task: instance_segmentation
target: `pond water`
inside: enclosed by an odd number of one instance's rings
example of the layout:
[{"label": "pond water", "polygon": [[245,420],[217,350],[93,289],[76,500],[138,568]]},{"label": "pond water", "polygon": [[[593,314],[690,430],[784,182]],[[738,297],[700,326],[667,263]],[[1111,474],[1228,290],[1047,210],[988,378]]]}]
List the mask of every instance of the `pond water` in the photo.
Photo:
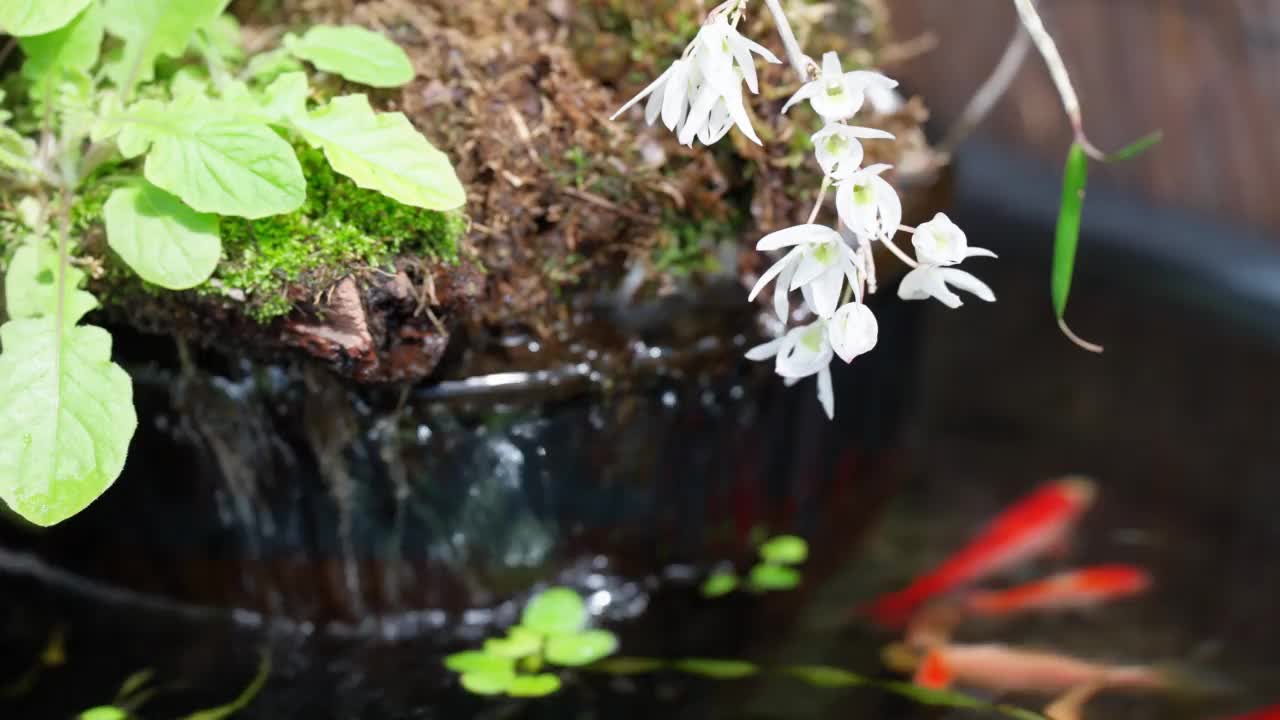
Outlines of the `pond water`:
[{"label": "pond water", "polygon": [[[1027,573],[1102,561],[1140,564],[1156,578],[1149,594],[1108,607],[1039,619],[965,626],[962,638],[1024,644],[1103,659],[1170,666],[1216,689],[1206,698],[1103,698],[1092,717],[1214,718],[1272,701],[1280,672],[1279,577],[1273,557],[1280,551],[1280,384],[1272,380],[1280,361],[1278,340],[1164,294],[1158,298],[1105,275],[1079,283],[1070,315],[1077,330],[1109,347],[1102,358],[1084,354],[1064,341],[1048,317],[1043,258],[1013,258],[980,268],[1000,297],[998,304],[889,311],[881,350],[837,378],[838,422],[825,424],[809,384],[781,392],[748,367],[709,378],[669,377],[601,403],[566,397],[533,405],[514,398],[485,413],[424,398],[396,417],[396,430],[283,420],[268,405],[217,406],[262,392],[293,413],[289,393],[235,380],[192,390],[207,424],[183,432],[165,425],[133,453],[140,466],[82,520],[43,535],[6,530],[0,610],[3,717],[62,718],[111,699],[128,674],[151,667],[162,690],[140,713],[145,718],[174,718],[231,700],[253,677],[262,647],[271,648],[271,674],[263,691],[238,718],[386,718],[486,717],[897,718],[981,716],[921,707],[872,689],[816,689],[775,674],[728,682],[666,674],[623,678],[578,671],[555,698],[523,701],[472,698],[440,667],[444,654],[475,645],[514,618],[530,587],[558,580],[581,589],[629,656],[745,658],[769,667],[820,663],[884,677],[878,652],[893,636],[845,618],[849,607],[900,586],[956,549],[985,520],[1045,480],[1070,472],[1096,477],[1101,495],[1064,557],[1043,561]],[[790,592],[703,599],[697,584],[717,559],[746,564],[755,528],[804,534],[813,548],[800,588]],[[65,637],[65,661],[31,674],[52,634]],[[164,454],[162,437],[199,438],[203,454]],[[274,439],[315,448],[312,458],[294,457]],[[208,486],[215,492],[192,499],[186,485]],[[129,510],[144,497],[153,499],[141,516]],[[260,482],[263,474],[284,475],[290,482]]]}]

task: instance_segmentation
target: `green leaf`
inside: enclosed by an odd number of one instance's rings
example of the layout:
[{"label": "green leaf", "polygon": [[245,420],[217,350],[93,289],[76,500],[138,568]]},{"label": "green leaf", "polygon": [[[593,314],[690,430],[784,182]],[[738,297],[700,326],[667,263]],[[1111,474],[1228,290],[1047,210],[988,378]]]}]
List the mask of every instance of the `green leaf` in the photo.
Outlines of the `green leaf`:
[{"label": "green leaf", "polygon": [[263,650],[256,674],[247,687],[232,701],[225,705],[196,712],[186,716],[181,720],[224,720],[244,710],[257,696],[265,686],[271,674],[271,661],[270,654]]},{"label": "green leaf", "polygon": [[521,624],[528,629],[549,636],[555,636],[572,634],[581,630],[588,620],[588,614],[582,597],[574,590],[562,587],[553,587],[533,597],[523,611]]},{"label": "green leaf", "polygon": [[662,669],[668,665],[661,659],[637,657],[616,657],[602,660],[592,665],[589,670],[615,675],[624,676],[652,673]]},{"label": "green leaf", "polygon": [[287,124],[290,120],[305,113],[305,107],[310,88],[306,74],[302,72],[292,72],[279,75],[263,92],[265,100],[259,110],[269,122]]},{"label": "green leaf", "polygon": [[78,716],[78,720],[126,720],[130,717],[127,711],[117,707],[111,706],[100,706],[83,711]]},{"label": "green leaf", "polygon": [[447,156],[432,146],[401,113],[375,114],[363,94],[335,98],[327,106],[294,118],[295,126],[312,146],[323,149],[328,160],[336,171],[350,178],[360,187],[377,191],[404,204],[434,210],[453,210],[465,204],[465,192]]},{"label": "green leaf", "polygon": [[759,550],[760,556],[765,562],[781,565],[790,565],[804,563],[808,556],[808,546],[805,540],[793,535],[782,535],[774,538],[764,543]]},{"label": "green leaf", "polygon": [[121,471],[137,422],[132,400],[132,382],[126,373],[110,361],[111,336],[97,327],[57,327],[52,318],[12,320],[0,328],[0,486],[0,497],[15,511],[36,525],[51,526],[80,512],[112,484]]},{"label": "green leaf", "polygon": [[684,673],[719,679],[736,679],[755,675],[760,671],[756,665],[745,661],[697,658],[689,658],[676,661],[671,664],[673,668]]},{"label": "green leaf", "polygon": [[40,35],[52,32],[69,23],[89,5],[92,0],[3,0],[0,4],[0,31],[17,37]]},{"label": "green leaf", "polygon": [[197,213],[174,196],[149,184],[115,189],[104,205],[103,213],[109,245],[144,281],[172,290],[183,290],[197,286],[211,277],[221,257],[221,242],[219,234],[219,221],[216,215]]},{"label": "green leaf", "polygon": [[726,595],[734,591],[739,586],[739,580],[736,574],[732,572],[716,572],[709,576],[705,582],[701,585],[701,593],[704,597],[715,598]]},{"label": "green leaf", "polygon": [[415,74],[412,64],[404,50],[381,34],[356,26],[316,26],[307,31],[301,38],[291,34],[284,38],[284,47],[297,57],[309,62],[323,71],[339,75],[350,81],[373,87],[386,88],[399,87],[410,82]]},{"label": "green leaf", "polygon": [[561,666],[574,667],[588,665],[612,654],[617,650],[618,640],[613,633],[602,630],[589,630],[575,634],[555,636],[548,639],[545,654],[547,661]]},{"label": "green leaf", "polygon": [[490,655],[506,658],[517,659],[532,655],[539,652],[542,646],[542,635],[522,627],[518,626],[511,629],[506,638],[492,638],[485,641],[484,652]]},{"label": "green leaf", "polygon": [[127,677],[121,686],[117,693],[116,702],[121,703],[127,702],[136,695],[143,694],[146,687],[154,677],[155,673],[153,669],[148,668],[136,672]]},{"label": "green leaf", "polygon": [[[59,261],[56,251],[50,248],[42,253],[36,246],[28,244],[22,246],[14,253],[5,276],[5,290],[6,310],[11,320],[56,316],[58,291],[57,276]],[[85,274],[74,267],[67,267],[64,285],[65,298],[63,312],[64,325],[74,325],[86,314],[97,306],[97,300],[89,293],[78,289],[85,279]]]},{"label": "green leaf", "polygon": [[277,49],[258,54],[251,57],[242,75],[247,79],[263,83],[272,81],[277,77],[286,73],[299,71],[303,70],[303,66],[286,48],[277,48]]},{"label": "green leaf", "polygon": [[459,673],[476,673],[483,674],[487,673],[504,672],[514,673],[514,659],[484,652],[472,650],[452,654],[446,657],[444,663],[447,669]]},{"label": "green leaf", "polygon": [[229,62],[238,62],[244,59],[244,53],[241,43],[241,26],[235,17],[229,14],[223,14],[216,17],[206,25],[198,29],[198,34],[205,44],[222,59]]},{"label": "green leaf", "polygon": [[1138,139],[1121,149],[1106,156],[1105,161],[1109,163],[1129,160],[1139,156],[1162,141],[1164,135],[1160,129]]},{"label": "green leaf", "polygon": [[35,168],[33,162],[37,148],[35,143],[11,128],[4,126],[0,126],[0,169],[14,170],[23,173],[35,173]]},{"label": "green leaf", "polygon": [[184,54],[197,30],[209,26],[225,9],[230,0],[105,0],[106,30],[123,41],[123,50],[119,58],[108,67],[108,75],[127,98],[137,83],[153,80],[155,62],[160,56],[179,57]]},{"label": "green leaf", "polygon": [[1059,215],[1056,231],[1052,271],[1052,297],[1055,314],[1060,320],[1064,317],[1070,293],[1079,238],[1088,171],[1088,159],[1083,147],[1073,143],[1066,162]]},{"label": "green leaf", "polygon": [[42,95],[51,89],[51,83],[57,83],[65,71],[75,71],[86,73],[93,68],[98,59],[104,33],[104,21],[100,6],[96,3],[91,3],[68,24],[53,32],[22,38],[20,44],[26,59],[21,72],[34,93]]},{"label": "green leaf", "polygon": [[753,567],[749,576],[749,583],[753,589],[760,591],[779,591],[793,589],[799,585],[802,578],[800,573],[793,568],[785,566],[762,563]]},{"label": "green leaf", "polygon": [[561,681],[556,675],[544,673],[533,675],[519,675],[514,678],[507,688],[506,693],[513,697],[543,697],[553,694],[561,688]]},{"label": "green leaf", "polygon": [[466,672],[460,676],[461,685],[469,692],[479,695],[498,695],[506,692],[517,678],[513,671],[504,671],[481,672]]},{"label": "green leaf", "polygon": [[146,100],[130,108],[117,140],[121,153],[127,157],[138,156],[150,146],[143,173],[151,183],[177,196],[190,207],[200,212],[239,216],[255,219],[294,211],[306,200],[306,186],[301,167],[290,144],[264,124],[234,118],[222,119],[200,97],[187,97],[170,105]]},{"label": "green leaf", "polygon": [[789,675],[815,687],[828,688],[841,688],[863,686],[871,683],[868,678],[839,668],[819,665],[801,665],[784,668],[781,673]]}]

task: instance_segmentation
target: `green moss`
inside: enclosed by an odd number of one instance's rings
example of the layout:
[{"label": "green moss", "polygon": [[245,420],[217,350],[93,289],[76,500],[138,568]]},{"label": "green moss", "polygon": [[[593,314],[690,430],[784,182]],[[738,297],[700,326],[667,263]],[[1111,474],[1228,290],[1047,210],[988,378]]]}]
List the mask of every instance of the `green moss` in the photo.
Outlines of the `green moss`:
[{"label": "green moss", "polygon": [[288,284],[302,281],[319,289],[359,267],[383,267],[400,253],[413,253],[442,261],[456,261],[458,241],[465,230],[465,220],[460,213],[443,213],[405,206],[376,192],[362,189],[330,168],[321,151],[303,147],[297,150],[309,185],[306,204],[293,213],[251,221],[239,218],[223,218],[221,226],[225,254],[214,278],[199,291],[245,300],[247,313],[262,322],[287,313],[294,303],[284,294]]},{"label": "green moss", "polygon": [[709,218],[698,220],[683,218],[669,217],[663,227],[663,237],[655,251],[654,264],[659,271],[681,276],[703,273],[713,273],[720,270],[716,250],[721,241],[737,239],[743,222],[736,213],[726,219]]}]

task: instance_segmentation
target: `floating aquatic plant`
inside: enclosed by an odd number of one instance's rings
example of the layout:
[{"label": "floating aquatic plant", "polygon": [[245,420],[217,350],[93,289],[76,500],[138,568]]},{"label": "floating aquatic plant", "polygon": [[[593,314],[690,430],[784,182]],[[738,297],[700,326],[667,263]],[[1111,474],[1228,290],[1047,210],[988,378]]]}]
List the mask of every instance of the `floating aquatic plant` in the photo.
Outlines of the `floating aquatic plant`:
[{"label": "floating aquatic plant", "polygon": [[[807,542],[802,538],[792,535],[782,535],[765,541],[760,546],[758,552],[759,561],[750,569],[745,579],[745,587],[754,593],[792,590],[802,582],[802,574],[794,566],[804,563],[807,559],[809,550]],[[730,594],[744,585],[744,581],[732,570],[717,570],[707,577],[701,587],[703,597],[714,598]]]}]

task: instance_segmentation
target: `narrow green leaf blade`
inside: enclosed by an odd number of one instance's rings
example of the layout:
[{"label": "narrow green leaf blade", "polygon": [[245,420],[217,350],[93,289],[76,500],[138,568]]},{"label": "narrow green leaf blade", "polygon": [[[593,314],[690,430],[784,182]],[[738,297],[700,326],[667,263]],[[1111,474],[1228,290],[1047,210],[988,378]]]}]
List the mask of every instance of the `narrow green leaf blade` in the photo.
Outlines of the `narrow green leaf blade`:
[{"label": "narrow green leaf blade", "polygon": [[99,706],[81,712],[78,716],[78,720],[128,720],[129,716],[128,712],[121,708],[113,706]]},{"label": "narrow green leaf blade", "polygon": [[285,47],[297,57],[311,63],[323,71],[339,75],[348,80],[372,87],[386,88],[399,87],[410,82],[415,74],[412,63],[403,49],[381,34],[356,26],[322,26],[311,27],[301,38],[291,35],[285,38]]},{"label": "narrow green leaf blade", "polygon": [[76,326],[57,329],[52,318],[12,320],[0,329],[0,500],[32,523],[48,527],[77,514],[109,488],[121,472],[137,421],[132,401],[132,383],[127,374],[110,360],[111,336],[101,328]]},{"label": "narrow green leaf blade", "polygon": [[1054,310],[1058,319],[1064,319],[1071,288],[1078,245],[1088,172],[1088,159],[1083,147],[1073,143],[1066,162],[1058,222],[1056,229],[1052,271],[1051,290]]},{"label": "narrow green leaf blade", "polygon": [[719,679],[736,679],[756,675],[760,669],[755,665],[746,661],[702,658],[688,658],[675,661],[671,664],[672,668],[684,673]]},{"label": "narrow green leaf blade", "polygon": [[334,98],[327,106],[294,118],[294,124],[312,146],[321,148],[335,170],[351,179],[360,187],[377,191],[407,205],[442,211],[455,209],[465,204],[465,192],[447,156],[432,146],[401,113],[375,114],[364,94]]},{"label": "narrow green leaf blade", "polygon": [[1118,162],[1136,158],[1163,140],[1163,134],[1162,130],[1157,130],[1138,139],[1126,146],[1106,156],[1106,162]]},{"label": "narrow green leaf blade", "polygon": [[246,708],[257,696],[265,686],[271,674],[271,658],[268,652],[263,651],[256,674],[247,687],[232,701],[225,705],[192,713],[181,720],[223,720],[232,716]]},{"label": "narrow green leaf blade", "polygon": [[221,256],[218,216],[195,212],[173,195],[145,182],[141,185],[116,189],[104,205],[103,213],[109,246],[145,281],[172,290],[183,290],[197,286],[211,277]]},{"label": "narrow green leaf blade", "polygon": [[92,0],[3,0],[0,4],[0,31],[17,37],[40,35],[52,32],[67,24],[89,5]]}]

